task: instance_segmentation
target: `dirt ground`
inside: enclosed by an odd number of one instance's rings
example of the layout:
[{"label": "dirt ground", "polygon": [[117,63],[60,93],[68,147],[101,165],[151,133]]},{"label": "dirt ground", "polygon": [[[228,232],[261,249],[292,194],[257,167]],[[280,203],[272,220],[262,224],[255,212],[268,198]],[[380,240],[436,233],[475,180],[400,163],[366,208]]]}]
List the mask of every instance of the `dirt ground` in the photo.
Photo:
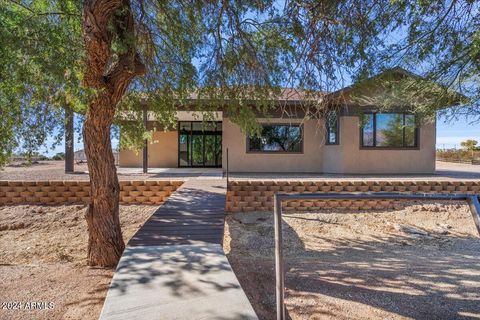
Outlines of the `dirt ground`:
[{"label": "dirt ground", "polygon": [[[315,180],[353,180],[357,179],[366,180],[407,180],[476,180],[480,179],[480,165],[474,165],[436,161],[436,173],[429,175],[407,175],[403,176],[395,175],[356,175],[322,174],[298,174],[290,173],[286,174],[252,173],[231,173],[230,175],[236,180],[286,180],[290,179],[314,181]],[[64,169],[64,161],[42,161],[29,167],[23,166],[19,163],[15,163],[0,169],[0,180],[88,180],[88,169],[86,163],[75,164],[75,174],[65,174]],[[161,168],[149,168],[149,174],[140,173],[141,168],[131,168],[117,167],[118,178],[121,180],[170,179],[184,179],[190,177],[197,176],[202,172],[207,172],[213,169],[203,168],[175,168],[163,171]]]},{"label": "dirt ground", "polygon": [[[89,180],[88,167],[86,163],[75,164],[74,168],[75,172],[71,174],[66,174],[64,171],[64,161],[40,161],[30,166],[25,166],[18,163],[11,164],[3,168],[0,168],[0,180],[25,180],[29,181],[36,180]],[[188,177],[188,175],[182,174],[161,174],[153,172],[146,174],[133,172],[127,168],[121,168],[117,167],[117,175],[120,180],[137,180],[158,179],[179,178]]]},{"label": "dirt ground", "polygon": [[[86,206],[80,205],[40,206],[20,205],[0,207],[0,300],[2,304],[0,311],[0,319],[98,319],[113,272],[111,269],[90,268],[86,266],[87,229],[84,215]],[[157,206],[131,205],[120,207],[120,218],[125,241],[131,238],[136,231],[156,210]],[[41,302],[53,308],[45,310],[25,310],[30,302]],[[9,302],[22,303],[21,310],[5,310],[15,305],[4,305]]]},{"label": "dirt ground", "polygon": [[[445,202],[441,203],[411,203],[402,210],[357,212],[339,210],[320,213],[284,213],[283,229],[286,276],[286,304],[289,317],[295,319],[480,319],[480,242],[468,206],[461,204]],[[275,319],[274,238],[273,213],[232,213],[227,218],[225,249],[229,260],[241,284],[261,319]]]},{"label": "dirt ground", "polygon": [[88,169],[86,163],[79,164],[75,164],[75,173],[71,174],[65,174],[64,161],[40,161],[29,166],[25,166],[20,163],[13,163],[1,169],[0,170],[0,180],[88,180],[89,178],[87,173]]}]

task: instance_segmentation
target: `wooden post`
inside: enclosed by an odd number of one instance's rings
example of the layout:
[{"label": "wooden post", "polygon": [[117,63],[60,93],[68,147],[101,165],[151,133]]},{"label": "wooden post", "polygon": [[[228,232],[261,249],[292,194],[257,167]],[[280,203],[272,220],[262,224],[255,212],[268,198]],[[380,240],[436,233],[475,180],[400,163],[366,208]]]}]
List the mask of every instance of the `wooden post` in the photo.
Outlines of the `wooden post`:
[{"label": "wooden post", "polygon": [[276,302],[277,320],[285,320],[284,293],[284,266],[283,257],[282,234],[282,217],[281,219],[282,211],[282,202],[281,197],[277,196],[277,194],[274,194],[274,213],[275,247],[275,261],[276,283]]},{"label": "wooden post", "polygon": [[[148,140],[146,139],[144,140],[143,153],[143,173],[148,173]],[[147,107],[148,106],[144,105],[143,110],[143,119],[145,131],[147,130],[148,115],[147,111]]]},{"label": "wooden post", "polygon": [[65,160],[64,158],[65,164],[65,173],[74,173],[74,111],[70,108],[66,107],[65,109]]}]

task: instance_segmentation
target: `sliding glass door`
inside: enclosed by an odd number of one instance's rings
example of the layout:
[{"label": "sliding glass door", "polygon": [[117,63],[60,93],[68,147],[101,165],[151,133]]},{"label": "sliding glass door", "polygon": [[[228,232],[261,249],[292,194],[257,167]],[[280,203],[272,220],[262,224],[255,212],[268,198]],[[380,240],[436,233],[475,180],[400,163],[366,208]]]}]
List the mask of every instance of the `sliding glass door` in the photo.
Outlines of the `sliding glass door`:
[{"label": "sliding glass door", "polygon": [[222,141],[222,131],[221,122],[200,122],[191,121],[187,122],[179,122],[179,148],[178,163],[179,167],[221,167]]}]

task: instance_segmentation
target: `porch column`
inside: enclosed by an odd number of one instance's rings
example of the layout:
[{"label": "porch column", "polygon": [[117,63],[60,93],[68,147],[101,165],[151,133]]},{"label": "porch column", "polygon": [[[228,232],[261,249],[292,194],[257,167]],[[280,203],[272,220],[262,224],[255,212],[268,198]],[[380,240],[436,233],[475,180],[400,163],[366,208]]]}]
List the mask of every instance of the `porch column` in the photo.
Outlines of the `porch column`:
[{"label": "porch column", "polygon": [[[143,153],[143,173],[148,173],[148,140],[146,139],[144,140]],[[145,131],[147,130],[147,124],[148,118],[147,111],[147,107],[145,104],[143,107],[143,119]]]}]

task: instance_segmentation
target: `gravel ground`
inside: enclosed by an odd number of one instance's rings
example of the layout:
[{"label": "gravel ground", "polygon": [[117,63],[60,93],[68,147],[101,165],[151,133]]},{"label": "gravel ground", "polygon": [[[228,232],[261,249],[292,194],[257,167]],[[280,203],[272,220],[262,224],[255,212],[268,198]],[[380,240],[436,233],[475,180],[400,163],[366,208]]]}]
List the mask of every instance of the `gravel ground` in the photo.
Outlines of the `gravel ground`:
[{"label": "gravel ground", "polygon": [[[98,319],[113,272],[111,269],[90,268],[86,266],[87,226],[84,218],[85,206],[79,205],[45,206],[0,206],[0,280],[1,285],[0,302],[53,302],[53,308],[48,310],[5,310],[3,304],[0,310],[0,319]],[[132,205],[120,207],[120,218],[125,241],[131,238],[138,228],[152,215],[158,206]]]},{"label": "gravel ground", "polygon": [[[467,205],[446,202],[442,203],[410,203],[405,209],[396,211],[370,211],[366,212],[332,211],[320,213],[289,213],[284,215],[284,251],[286,258],[286,303],[289,316],[293,319],[454,319],[480,318],[480,241]],[[275,319],[274,272],[273,256],[274,236],[272,213],[233,213],[227,217],[225,247],[229,261],[260,318]]]}]

